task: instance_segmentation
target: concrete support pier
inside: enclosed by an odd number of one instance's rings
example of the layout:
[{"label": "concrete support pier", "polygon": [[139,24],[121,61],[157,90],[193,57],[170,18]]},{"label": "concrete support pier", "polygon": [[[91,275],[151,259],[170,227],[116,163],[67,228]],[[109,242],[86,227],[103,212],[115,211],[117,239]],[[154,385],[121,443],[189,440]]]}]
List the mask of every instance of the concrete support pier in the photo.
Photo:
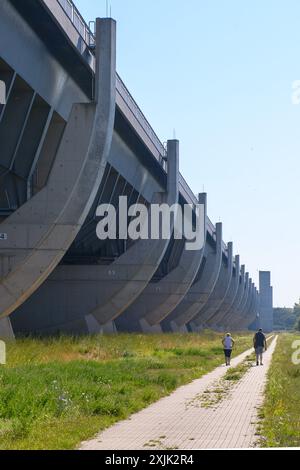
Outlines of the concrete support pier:
[{"label": "concrete support pier", "polygon": [[273,288],[271,285],[271,273],[268,271],[260,271],[259,276],[259,319],[260,327],[264,329],[264,331],[269,332],[273,331],[274,326],[273,321]]}]

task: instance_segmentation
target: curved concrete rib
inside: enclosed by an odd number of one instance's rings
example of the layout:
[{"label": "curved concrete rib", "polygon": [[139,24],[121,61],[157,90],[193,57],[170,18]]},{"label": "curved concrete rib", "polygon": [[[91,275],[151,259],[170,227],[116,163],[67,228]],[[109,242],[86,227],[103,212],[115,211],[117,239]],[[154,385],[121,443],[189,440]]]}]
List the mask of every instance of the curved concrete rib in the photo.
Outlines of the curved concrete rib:
[{"label": "curved concrete rib", "polygon": [[[202,261],[206,231],[206,196],[205,198],[205,208],[201,225],[203,245],[201,249],[192,251],[184,249],[182,253],[177,267],[164,277],[158,282],[151,282],[136,301],[117,319],[116,324],[118,330],[125,331],[140,331],[149,332],[162,331],[160,323],[171,313],[182,300],[190,288],[197,274]],[[203,199],[204,195],[200,195],[199,204]]]},{"label": "curved concrete rib", "polygon": [[218,280],[212,293],[208,301],[204,307],[201,312],[201,318],[202,326],[206,327],[208,326],[208,322],[219,309],[228,291],[231,281],[233,269],[233,246],[231,242],[229,242],[227,250],[228,260],[227,267],[223,261],[222,264]]},{"label": "curved concrete rib", "polygon": [[191,287],[182,301],[163,323],[163,328],[166,330],[170,330],[177,331],[181,329],[188,323],[196,317],[208,300],[213,290],[218,278],[221,267],[222,259],[222,224],[218,223],[216,226],[216,245],[214,247],[206,241],[202,263],[198,274],[199,278]]},{"label": "curved concrete rib", "polygon": [[254,285],[251,278],[249,280],[249,284],[247,300],[243,309],[241,312],[240,316],[238,316],[235,320],[235,327],[238,328],[242,328],[243,323],[248,311],[252,301],[253,287]]},{"label": "curved concrete rib", "polygon": [[7,235],[7,240],[1,242],[0,258],[2,275],[0,281],[0,315],[5,316],[10,314],[27,299],[44,282],[60,261],[80,230],[93,203],[103,176],[112,140],[115,112],[116,90],[116,22],[110,19],[97,19],[96,48],[96,61],[95,102],[86,104],[74,104],[46,187],[1,224],[1,231]]},{"label": "curved concrete rib", "polygon": [[234,303],[235,300],[238,293],[239,284],[240,280],[240,259],[239,255],[235,255],[235,268],[234,273],[231,280],[230,286],[222,304],[212,319],[209,323],[213,328],[217,328],[221,326],[221,322],[228,312]]},{"label": "curved concrete rib", "polygon": [[228,327],[230,327],[235,323],[236,319],[241,317],[241,313],[243,310],[245,306],[248,297],[249,283],[249,273],[247,272],[244,277],[244,280],[242,288],[242,296],[238,306],[234,309],[232,309],[230,315],[228,315],[226,319],[224,319],[225,324],[225,328],[228,329]]},{"label": "curved concrete rib", "polygon": [[225,330],[228,323],[228,322],[233,316],[240,306],[242,302],[244,293],[245,283],[245,265],[242,265],[241,267],[239,283],[238,291],[235,299],[232,306],[230,308],[226,313],[220,322],[220,327],[225,328]]},{"label": "curved concrete rib", "polygon": [[249,284],[247,298],[244,307],[241,312],[240,317],[240,321],[243,319],[247,312],[251,303],[252,299],[252,294],[254,283],[253,285],[252,278],[249,278]]},{"label": "curved concrete rib", "polygon": [[248,297],[244,308],[240,315],[235,320],[234,325],[233,323],[233,328],[237,330],[241,330],[244,328],[245,322],[251,306],[252,304],[253,299],[254,285],[251,278],[250,277],[249,284]]},{"label": "curved concrete rib", "polygon": [[245,329],[249,327],[252,324],[256,317],[256,294],[257,296],[255,285],[252,283],[251,299],[244,315],[242,319],[241,324],[242,328]]},{"label": "curved concrete rib", "polygon": [[240,329],[241,327],[241,323],[246,310],[247,309],[249,304],[249,300],[251,296],[252,283],[252,279],[250,278],[249,277],[249,273],[246,273],[246,278],[245,289],[244,298],[242,303],[240,307],[235,313],[234,317],[231,319],[230,326],[233,329]]},{"label": "curved concrete rib", "polygon": [[257,312],[256,309],[256,295],[257,297],[256,288],[254,284],[252,299],[252,302],[246,315],[244,324],[244,328],[249,328],[251,324],[252,324],[256,317]]},{"label": "curved concrete rib", "polygon": [[207,320],[217,311],[225,296],[229,288],[232,276],[232,268],[233,264],[232,253],[232,244],[229,242],[228,249],[229,256],[228,261],[228,270],[223,261],[223,252],[221,258],[221,264],[218,277],[213,290],[207,301],[203,307],[197,315],[193,320],[192,325],[193,328],[199,329],[207,328]]},{"label": "curved concrete rib", "polygon": [[[99,294],[97,298],[98,305],[91,309],[86,320],[91,329],[92,325],[96,326],[95,321],[102,326],[114,320],[120,315],[134,302],[147,286],[157,270],[169,245],[169,240],[160,239],[156,240],[151,238],[148,240],[140,240],[136,243],[124,254],[107,268],[100,268],[99,273],[101,277],[98,287]],[[167,154],[168,162],[167,193],[156,194],[153,203],[166,204],[171,207],[178,202],[179,188],[179,142],[176,140],[169,140]],[[115,273],[112,277],[107,271]],[[149,228],[151,222],[149,217]]]}]

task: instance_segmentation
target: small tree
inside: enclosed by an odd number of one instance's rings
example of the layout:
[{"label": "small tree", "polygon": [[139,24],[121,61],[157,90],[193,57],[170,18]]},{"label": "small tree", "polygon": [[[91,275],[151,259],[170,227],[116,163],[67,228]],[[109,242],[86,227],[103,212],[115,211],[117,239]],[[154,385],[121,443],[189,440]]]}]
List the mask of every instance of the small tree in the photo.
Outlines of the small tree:
[{"label": "small tree", "polygon": [[294,304],[294,314],[298,317],[300,317],[300,299],[299,302]]},{"label": "small tree", "polygon": [[295,303],[294,307],[293,312],[296,318],[296,322],[295,327],[299,332],[300,330],[300,299],[298,303]]}]

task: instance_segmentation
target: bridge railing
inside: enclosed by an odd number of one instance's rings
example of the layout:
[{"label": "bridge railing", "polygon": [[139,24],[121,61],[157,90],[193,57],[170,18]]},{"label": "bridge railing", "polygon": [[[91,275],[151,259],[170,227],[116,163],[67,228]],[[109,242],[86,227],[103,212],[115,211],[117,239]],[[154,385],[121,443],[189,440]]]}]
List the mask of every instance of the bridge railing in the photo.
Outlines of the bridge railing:
[{"label": "bridge railing", "polygon": [[57,0],[71,21],[82,38],[90,47],[95,45],[95,38],[90,28],[87,24],[78,10],[72,0]]}]

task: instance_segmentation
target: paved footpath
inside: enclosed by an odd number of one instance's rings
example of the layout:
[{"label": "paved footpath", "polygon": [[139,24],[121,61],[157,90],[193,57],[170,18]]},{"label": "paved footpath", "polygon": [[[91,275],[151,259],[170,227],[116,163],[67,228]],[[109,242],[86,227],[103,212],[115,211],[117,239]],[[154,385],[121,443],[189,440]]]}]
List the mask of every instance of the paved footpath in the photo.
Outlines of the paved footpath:
[{"label": "paved footpath", "polygon": [[[277,336],[264,355],[264,366],[253,366],[234,387],[216,406],[207,408],[202,407],[199,398],[205,391],[216,388],[216,382],[227,372],[225,366],[218,367],[214,371],[191,383],[178,389],[169,396],[162,399],[124,421],[120,422],[98,435],[95,439],[82,444],[81,450],[117,450],[178,449],[182,450],[223,448],[228,449],[254,447],[257,439],[256,433],[257,411],[262,402],[267,373],[277,341]],[[232,368],[242,362],[254,350],[249,350],[232,360]]]}]

